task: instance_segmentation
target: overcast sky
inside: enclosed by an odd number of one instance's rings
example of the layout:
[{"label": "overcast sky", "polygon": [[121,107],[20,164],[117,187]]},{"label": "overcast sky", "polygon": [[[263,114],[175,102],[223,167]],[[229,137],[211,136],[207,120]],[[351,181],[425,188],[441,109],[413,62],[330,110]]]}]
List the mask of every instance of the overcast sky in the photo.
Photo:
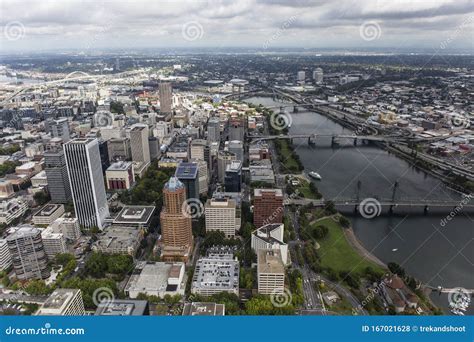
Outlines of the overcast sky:
[{"label": "overcast sky", "polygon": [[50,49],[70,49],[91,50],[107,48],[172,47],[250,47],[269,49],[282,47],[333,48],[387,48],[402,49],[418,47],[449,50],[462,48],[473,50],[474,20],[474,0],[247,0],[193,1],[181,0],[135,0],[131,1],[99,0],[0,0],[0,16],[2,31],[0,46],[2,51],[22,51]]}]

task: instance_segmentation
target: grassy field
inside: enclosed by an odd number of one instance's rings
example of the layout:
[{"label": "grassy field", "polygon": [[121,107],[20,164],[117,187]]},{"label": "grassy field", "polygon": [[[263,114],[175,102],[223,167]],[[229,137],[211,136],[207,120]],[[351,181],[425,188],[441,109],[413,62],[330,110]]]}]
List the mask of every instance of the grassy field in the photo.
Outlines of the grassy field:
[{"label": "grassy field", "polygon": [[293,158],[293,154],[294,152],[290,147],[288,141],[289,140],[280,140],[280,145],[278,149],[278,152],[282,159],[283,172],[295,172],[295,170],[298,170],[298,165],[297,161]]},{"label": "grassy field", "polygon": [[315,223],[314,226],[319,225],[324,225],[329,229],[329,233],[327,237],[318,241],[320,248],[318,252],[321,257],[321,266],[326,267],[330,267],[337,271],[351,271],[361,274],[365,268],[369,266],[376,270],[384,271],[379,266],[370,261],[363,258],[357,253],[347,241],[345,237],[341,226],[331,218],[326,218]]},{"label": "grassy field", "polygon": [[306,180],[299,178],[300,183],[301,184],[296,187],[299,192],[304,195],[304,198],[313,199],[317,199],[321,196],[318,196],[310,190],[309,185],[310,183]]}]

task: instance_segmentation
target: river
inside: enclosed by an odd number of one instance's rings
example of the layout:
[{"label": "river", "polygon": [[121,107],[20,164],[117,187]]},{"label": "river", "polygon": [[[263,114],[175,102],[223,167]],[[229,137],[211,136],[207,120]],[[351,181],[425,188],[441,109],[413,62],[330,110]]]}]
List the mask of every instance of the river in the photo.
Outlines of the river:
[{"label": "river", "polygon": [[[461,213],[443,227],[439,221],[446,215],[413,215],[379,216],[372,219],[350,216],[354,231],[365,248],[386,263],[397,262],[412,276],[432,286],[474,288],[474,217]],[[411,166],[408,162],[373,145],[364,145],[356,147],[332,148],[330,139],[317,138],[316,147],[310,147],[303,139],[294,141],[295,151],[300,157],[306,171],[314,170],[322,176],[322,181],[316,184],[325,198],[356,198],[357,182],[361,182],[359,198],[392,198],[393,184],[398,180],[397,199],[445,199],[460,200],[461,195],[450,189],[439,180]],[[292,125],[289,131],[293,134],[306,134],[311,133],[330,134],[353,133],[322,115],[299,108],[300,112],[291,114]],[[245,100],[248,102],[268,106],[278,106],[287,102],[276,101],[268,97],[254,97]],[[449,313],[448,296],[434,293],[430,296],[434,303]],[[472,304],[466,313],[474,315],[474,309]]]}]

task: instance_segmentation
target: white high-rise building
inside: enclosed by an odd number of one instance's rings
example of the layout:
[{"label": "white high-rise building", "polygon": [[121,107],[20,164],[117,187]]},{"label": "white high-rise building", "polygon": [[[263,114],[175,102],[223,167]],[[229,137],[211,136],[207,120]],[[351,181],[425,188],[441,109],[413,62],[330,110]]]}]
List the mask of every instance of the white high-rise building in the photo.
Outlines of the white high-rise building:
[{"label": "white high-rise building", "polygon": [[8,246],[7,241],[4,239],[0,239],[0,271],[2,271],[8,269],[12,264],[12,260],[10,252]]},{"label": "white high-rise building", "polygon": [[149,135],[148,125],[137,124],[132,127],[130,131],[130,140],[132,159],[135,162],[140,162],[146,164],[150,164],[150,155],[148,139]]},{"label": "white high-rise building", "polygon": [[12,260],[13,267],[17,278],[20,280],[39,279],[47,279],[50,275],[50,271],[48,267],[48,260],[45,252],[40,230],[39,229],[29,225],[23,225],[9,229],[9,234],[6,239]]},{"label": "white high-rise building", "polygon": [[44,315],[67,316],[80,316],[85,315],[84,302],[83,304],[82,294],[80,289],[63,289],[61,288],[54,291],[40,308],[35,315]]},{"label": "white high-rise building", "polygon": [[55,232],[59,232],[63,234],[65,238],[74,241],[81,237],[81,232],[77,218],[68,218],[62,217],[57,219],[52,223],[50,227],[52,227]]},{"label": "white high-rise building", "polygon": [[79,138],[71,141],[64,145],[68,173],[75,212],[80,225],[87,228],[96,227],[102,230],[105,220],[109,215],[109,210],[105,190],[98,141],[97,139],[89,139]]},{"label": "white high-rise building", "polygon": [[199,194],[207,194],[208,190],[208,170],[207,163],[203,160],[191,160],[194,162],[198,164],[198,168],[199,186]]},{"label": "white high-rise building", "polygon": [[54,260],[56,255],[62,253],[66,253],[67,251],[65,238],[63,234],[54,231],[53,227],[49,227],[41,231],[41,235],[44,247],[45,252],[49,260]]},{"label": "white high-rise building", "polygon": [[257,260],[258,293],[261,294],[284,293],[285,277],[285,268],[283,264],[279,250],[268,250],[260,249],[257,253]]},{"label": "white high-rise building", "polygon": [[269,250],[280,250],[281,257],[284,264],[286,265],[289,263],[288,254],[288,245],[283,241],[284,231],[284,223],[272,223],[263,226],[253,232],[251,238],[251,246],[253,250],[257,253],[260,249]]},{"label": "white high-rise building", "polygon": [[323,70],[320,68],[316,68],[313,72],[313,79],[316,84],[321,84],[323,81],[324,76],[323,74]]},{"label": "white high-rise building", "polygon": [[205,218],[206,232],[215,231],[220,231],[224,233],[227,238],[234,237],[237,229],[239,231],[241,221],[240,217],[237,217],[236,203],[233,199],[225,198],[214,198],[207,201],[205,207]]},{"label": "white high-rise building", "polygon": [[297,74],[297,80],[300,82],[304,82],[306,77],[305,71],[298,71]]}]

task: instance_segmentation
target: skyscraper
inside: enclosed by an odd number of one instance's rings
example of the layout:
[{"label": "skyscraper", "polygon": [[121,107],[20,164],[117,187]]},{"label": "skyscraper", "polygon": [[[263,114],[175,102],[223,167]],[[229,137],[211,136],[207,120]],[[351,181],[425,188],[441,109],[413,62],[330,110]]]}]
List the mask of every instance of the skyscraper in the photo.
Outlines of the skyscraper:
[{"label": "skyscraper", "polygon": [[148,137],[149,137],[148,126],[139,124],[132,126],[130,133],[130,140],[132,160],[135,162],[140,162],[146,164],[150,164],[150,155]]},{"label": "skyscraper", "polygon": [[177,177],[183,184],[186,190],[186,195],[188,199],[194,198],[198,199],[200,191],[199,186],[199,168],[197,163],[191,162],[181,162],[176,169],[175,173],[175,177]]},{"label": "skyscraper", "polygon": [[220,151],[218,152],[217,161],[218,181],[223,184],[225,180],[225,173],[228,165],[230,165],[233,161],[237,160],[235,154],[228,151]]},{"label": "skyscraper", "polygon": [[259,228],[265,224],[276,223],[283,223],[283,194],[281,189],[254,189],[254,223],[255,227]]},{"label": "skyscraper", "polygon": [[245,136],[245,128],[247,124],[246,122],[246,118],[242,117],[235,117],[229,119],[229,140],[238,140],[243,141]]},{"label": "skyscraper", "polygon": [[207,201],[205,207],[205,215],[206,233],[214,231],[219,231],[224,233],[227,238],[234,237],[237,231],[240,229],[241,219],[237,214],[237,206],[235,200],[223,197],[221,198],[213,198]]},{"label": "skyscraper", "polygon": [[324,77],[323,70],[320,68],[316,68],[313,72],[313,79],[316,84],[321,84],[323,81]]},{"label": "skyscraper", "polygon": [[170,261],[187,261],[190,255],[193,246],[192,227],[191,216],[185,215],[186,211],[186,190],[184,185],[177,177],[171,177],[163,188],[164,198],[163,208],[160,214],[161,229],[163,246],[161,256],[163,260]]},{"label": "skyscraper", "polygon": [[210,117],[212,118],[209,118],[207,126],[208,136],[207,138],[209,143],[214,142],[220,142],[220,124],[219,119],[215,117]]},{"label": "skyscraper", "polygon": [[53,120],[48,120],[47,123],[47,127],[48,127],[52,137],[57,138],[61,138],[64,142],[68,142],[70,139],[70,135],[68,119],[66,118],[59,118],[61,119]]},{"label": "skyscraper", "polygon": [[171,114],[172,112],[172,87],[170,83],[160,83],[159,86],[160,109],[160,112],[166,114]]},{"label": "skyscraper", "polygon": [[41,230],[29,225],[24,225],[12,228],[6,239],[12,260],[13,267],[17,277],[19,280],[38,279],[44,279],[49,277],[50,272],[47,266],[48,262],[41,235]]},{"label": "skyscraper", "polygon": [[242,170],[242,162],[239,160],[235,160],[237,161],[232,161],[231,164],[227,165],[226,171],[225,174],[225,191],[228,192],[240,192],[241,190],[242,176],[241,168]]},{"label": "skyscraper", "polygon": [[244,151],[243,142],[239,140],[232,140],[228,142],[228,151],[235,154],[236,156],[236,160],[240,160],[240,161],[244,162]]},{"label": "skyscraper", "polygon": [[89,139],[79,138],[71,141],[64,145],[64,150],[75,211],[80,225],[90,228],[95,226],[102,230],[105,218],[109,216],[109,210],[107,201],[102,173],[101,161],[97,139]]},{"label": "skyscraper", "polygon": [[44,154],[45,170],[48,183],[48,189],[53,203],[67,203],[72,199],[70,186],[65,157],[63,149],[63,141],[59,138],[53,138],[46,146],[46,150]]}]

